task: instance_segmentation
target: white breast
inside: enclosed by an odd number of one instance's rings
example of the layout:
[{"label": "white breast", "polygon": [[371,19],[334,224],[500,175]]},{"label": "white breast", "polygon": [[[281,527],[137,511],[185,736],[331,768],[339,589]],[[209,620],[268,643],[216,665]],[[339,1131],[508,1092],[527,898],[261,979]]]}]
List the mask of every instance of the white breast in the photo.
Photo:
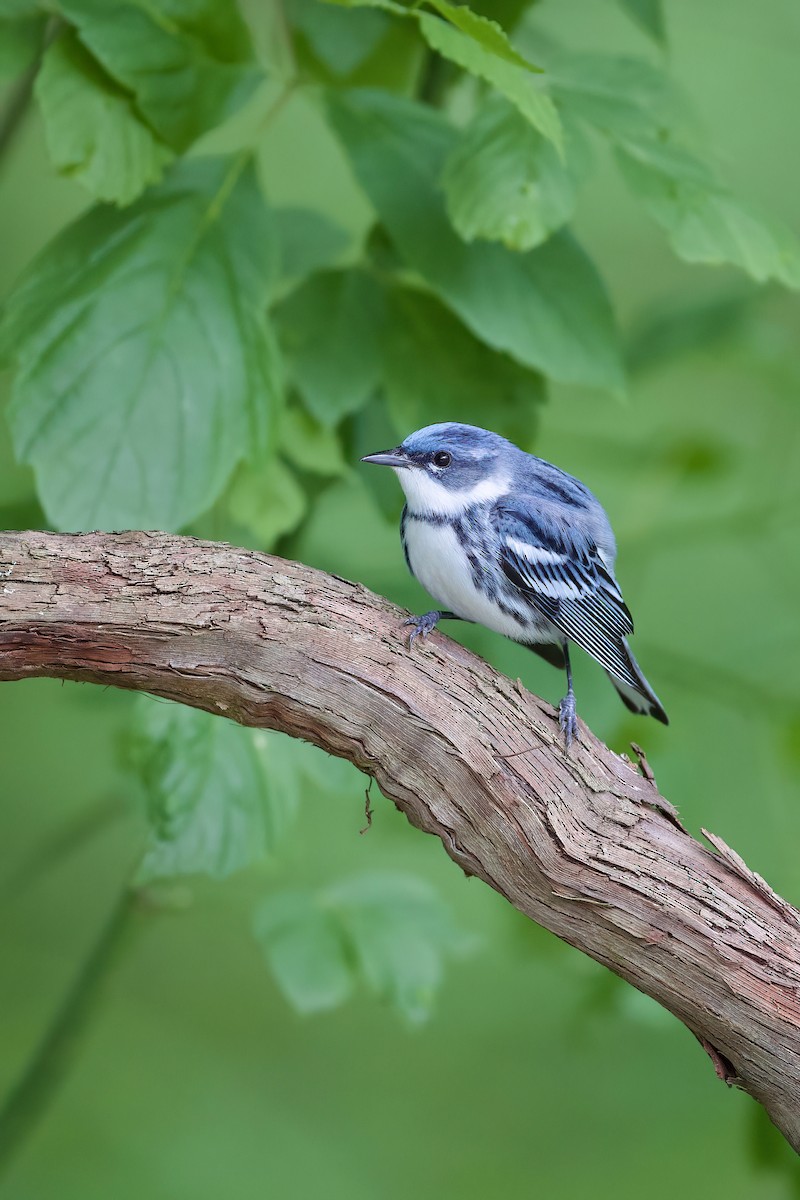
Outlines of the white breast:
[{"label": "white breast", "polygon": [[473,621],[516,640],[528,640],[535,624],[524,604],[519,606],[522,623],[502,611],[494,601],[475,586],[467,557],[452,526],[419,521],[409,515],[405,531],[408,554],[413,574],[439,605],[465,619]]}]

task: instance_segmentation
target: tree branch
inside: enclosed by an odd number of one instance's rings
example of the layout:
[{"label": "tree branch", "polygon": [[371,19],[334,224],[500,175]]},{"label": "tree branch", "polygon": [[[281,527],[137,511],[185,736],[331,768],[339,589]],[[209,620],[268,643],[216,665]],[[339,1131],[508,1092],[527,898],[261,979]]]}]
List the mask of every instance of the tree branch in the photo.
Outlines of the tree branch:
[{"label": "tree branch", "polygon": [[439,633],[410,655],[400,634],[401,611],[360,586],[277,558],[165,534],[73,535],[0,533],[0,680],[52,676],[148,691],[252,725],[284,730],[350,760],[377,781],[414,825],[439,837],[451,859],[505,896],[514,906],[657,1000],[682,1020],[706,1049],[719,1076],[755,1096],[795,1149],[800,1149],[800,914],[717,837],[709,851],[674,823],[672,807],[627,759],[616,756],[585,730],[567,758],[551,708]]}]

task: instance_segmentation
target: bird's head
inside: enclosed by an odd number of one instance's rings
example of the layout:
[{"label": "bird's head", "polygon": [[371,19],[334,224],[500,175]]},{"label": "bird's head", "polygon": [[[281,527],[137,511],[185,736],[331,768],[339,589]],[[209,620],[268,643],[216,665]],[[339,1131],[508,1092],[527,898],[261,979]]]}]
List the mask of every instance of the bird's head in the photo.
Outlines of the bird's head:
[{"label": "bird's head", "polygon": [[444,516],[457,513],[475,503],[496,499],[507,491],[511,480],[514,456],[520,452],[505,439],[494,433],[477,427],[454,423],[443,423],[428,426],[409,435],[400,445],[389,451],[365,456],[361,461],[393,467],[402,486],[412,513]]}]

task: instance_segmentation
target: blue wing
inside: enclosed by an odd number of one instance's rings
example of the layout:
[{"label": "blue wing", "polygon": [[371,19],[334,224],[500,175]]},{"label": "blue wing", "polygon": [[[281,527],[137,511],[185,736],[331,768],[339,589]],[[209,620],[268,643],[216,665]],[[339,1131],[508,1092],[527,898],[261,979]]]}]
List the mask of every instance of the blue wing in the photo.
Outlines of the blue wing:
[{"label": "blue wing", "polygon": [[633,623],[609,564],[591,538],[574,528],[567,529],[533,510],[523,511],[519,508],[497,507],[494,520],[500,540],[500,557],[502,568],[507,577],[525,596],[527,600],[567,638],[575,642],[619,680],[639,690],[641,682],[633,672],[624,638],[633,631]]}]

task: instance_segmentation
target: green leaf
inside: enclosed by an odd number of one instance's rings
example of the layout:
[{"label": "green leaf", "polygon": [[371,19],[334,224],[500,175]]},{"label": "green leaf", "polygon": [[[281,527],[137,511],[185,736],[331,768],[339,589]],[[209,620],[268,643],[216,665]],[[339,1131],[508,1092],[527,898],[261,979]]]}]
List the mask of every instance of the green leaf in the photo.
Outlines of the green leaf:
[{"label": "green leaf", "polygon": [[429,1016],[446,960],[472,951],[475,943],[454,927],[450,914],[434,890],[417,878],[388,873],[354,877],[313,895],[297,891],[269,896],[255,913],[254,928],[279,985],[289,1001],[302,1013],[325,1011],[345,1001],[358,981],[411,1023],[419,1023]]},{"label": "green leaf", "polygon": [[124,205],[136,198],[147,186],[158,181],[173,154],[140,118],[129,95],[109,78],[72,32],[67,32],[48,48],[36,81],[35,92],[42,111],[50,156],[58,169],[82,183],[96,198]]},{"label": "green leaf", "polygon": [[312,277],[276,309],[275,316],[294,383],[312,414],[324,425],[331,426],[366,403],[378,383],[380,367],[378,343],[384,324],[383,292],[375,279],[363,270],[352,269],[321,273]]},{"label": "green leaf", "polygon": [[236,463],[253,454],[264,456],[280,401],[279,360],[264,310],[274,271],[273,232],[250,164],[241,158],[186,161],[163,184],[126,211],[98,207],[66,229],[36,260],[10,298],[1,333],[6,353],[13,352],[19,363],[9,415],[17,458],[34,466],[42,502],[51,522],[61,529],[178,528],[209,507],[223,489]]},{"label": "green leaf", "polygon": [[482,242],[465,244],[449,224],[437,182],[458,135],[441,114],[411,101],[383,93],[350,91],[328,97],[331,119],[349,153],[356,174],[400,253],[481,340],[557,380],[610,388],[622,385],[620,354],[612,314],[603,286],[589,260],[571,238],[559,232],[542,246],[525,254],[515,254],[501,245]]},{"label": "green leaf", "polygon": [[620,0],[621,6],[639,27],[653,39],[657,44],[662,45],[666,44],[666,29],[662,4],[662,0]]},{"label": "green leaf", "polygon": [[35,60],[43,43],[46,21],[46,17],[34,13],[28,14],[24,7],[18,15],[12,11],[7,14],[0,7],[0,80],[13,78],[23,73]]},{"label": "green leaf", "polygon": [[534,127],[561,149],[562,145],[562,133],[558,113],[550,97],[532,76],[529,68],[509,61],[507,56],[500,56],[457,28],[436,16],[419,13],[420,29],[431,48],[469,72],[491,84],[511,102]]},{"label": "green leaf", "polygon": [[529,71],[539,72],[541,69],[522,56],[512,47],[504,30],[497,22],[473,11],[466,5],[454,4],[446,0],[427,0],[430,5],[449,22],[482,46],[486,50],[509,63]]},{"label": "green leaf", "polygon": [[254,63],[251,39],[234,0],[161,0],[157,6],[149,0],[121,0],[111,5],[105,0],[60,0],[61,13],[75,26],[82,41],[109,74],[132,95],[136,107],[160,138],[177,152],[185,151],[199,136],[222,122],[247,100],[264,75]]},{"label": "green leaf", "polygon": [[457,414],[460,421],[479,425],[486,422],[487,405],[491,404],[492,428],[525,447],[530,445],[537,426],[538,406],[544,398],[541,377],[481,343],[439,300],[427,293],[398,287],[391,293],[384,361],[384,385],[393,422],[400,437],[427,423]]},{"label": "green leaf", "polygon": [[335,915],[320,904],[317,897],[305,892],[294,891],[281,893],[268,897],[258,908],[254,917],[254,932],[263,949],[277,983],[287,1000],[299,1013],[306,1015],[327,1011],[339,1006],[352,995],[356,982],[342,933]]},{"label": "green leaf", "polygon": [[308,503],[306,495],[291,471],[277,458],[262,465],[239,467],[227,498],[227,506],[232,518],[256,535],[261,549],[270,551],[280,537],[294,530],[305,515]]},{"label": "green leaf", "polygon": [[666,229],[675,252],[688,261],[715,264],[727,263],[739,267],[759,282],[774,278],[792,288],[800,287],[800,241],[788,228],[765,217],[729,193],[703,161],[676,145],[673,133],[683,120],[680,101],[663,73],[640,60],[587,55],[561,57],[550,64],[550,77],[554,93],[568,112],[592,123],[615,141],[620,165],[627,184],[644,202],[650,214]]},{"label": "green leaf", "polygon": [[570,139],[567,161],[501,97],[493,97],[482,105],[446,161],[442,182],[450,218],[461,237],[468,241],[478,238],[500,241],[513,250],[530,250],[544,241],[571,218],[576,203],[578,182],[585,157],[576,138]]},{"label": "green leaf", "polygon": [[377,9],[390,14],[403,17],[414,18],[418,15],[415,9],[393,0],[324,0],[324,2],[333,6],[350,9],[357,9],[362,8]]},{"label": "green leaf", "polygon": [[526,10],[531,7],[530,0],[472,0],[471,7],[477,13],[488,16],[495,21],[505,30],[512,30],[517,26]]},{"label": "green leaf", "polygon": [[280,432],[280,446],[283,453],[297,468],[325,476],[340,475],[348,470],[337,434],[331,429],[323,425],[298,405],[294,404],[287,407],[282,417]]},{"label": "green leaf", "polygon": [[548,78],[553,96],[566,112],[585,121],[611,136],[623,139],[658,139],[684,119],[682,104],[673,86],[663,71],[640,59],[594,54],[560,54],[548,63]]},{"label": "green leaf", "polygon": [[[531,72],[540,73],[541,69],[515,50],[511,44],[505,31],[497,21],[474,11],[465,5],[451,3],[447,0],[419,0],[429,4],[450,25],[454,27],[489,53],[512,65]],[[327,3],[338,7],[353,8],[364,7],[378,9],[397,16],[419,19],[429,14],[422,13],[418,4],[406,6],[391,0],[326,0]]]},{"label": "green leaf", "polygon": [[287,15],[293,27],[305,36],[315,55],[334,75],[341,78],[350,74],[374,51],[389,27],[388,17],[382,12],[366,9],[347,13],[334,3],[321,3],[317,0],[291,0],[287,5]]},{"label": "green leaf", "polygon": [[279,278],[276,289],[279,293],[317,271],[331,266],[341,257],[350,240],[349,235],[322,213],[298,207],[280,207],[272,212],[279,248]]},{"label": "green leaf", "polygon": [[294,820],[299,805],[304,764],[309,748],[285,735],[247,729],[223,718],[184,706],[147,697],[140,700],[129,745],[129,760],[144,790],[150,840],[137,876],[140,883],[181,875],[206,874],[219,879],[272,854]]},{"label": "green leaf", "polygon": [[629,142],[617,152],[620,165],[628,184],[640,197],[653,217],[667,232],[675,252],[688,261],[715,264],[728,263],[742,269],[759,283],[774,278],[791,288],[800,288],[800,239],[788,228],[766,218],[734,197],[717,182],[705,164],[684,151],[664,145]]},{"label": "green leaf", "polygon": [[441,16],[423,12],[416,6],[407,8],[390,0],[327,0],[348,7],[366,6],[378,8],[395,15],[417,19],[423,36],[431,48],[471,74],[488,82],[509,99],[534,127],[561,149],[562,135],[558,113],[550,97],[530,75],[542,70],[513,49],[505,32],[497,22],[474,12],[468,6],[453,4],[446,0],[427,0]]},{"label": "green leaf", "polygon": [[420,1023],[429,1016],[447,959],[468,954],[474,949],[475,941],[456,928],[449,911],[433,888],[415,877],[387,872],[358,876],[341,882],[328,889],[325,900],[339,918],[362,980],[372,992],[412,1023]]}]

